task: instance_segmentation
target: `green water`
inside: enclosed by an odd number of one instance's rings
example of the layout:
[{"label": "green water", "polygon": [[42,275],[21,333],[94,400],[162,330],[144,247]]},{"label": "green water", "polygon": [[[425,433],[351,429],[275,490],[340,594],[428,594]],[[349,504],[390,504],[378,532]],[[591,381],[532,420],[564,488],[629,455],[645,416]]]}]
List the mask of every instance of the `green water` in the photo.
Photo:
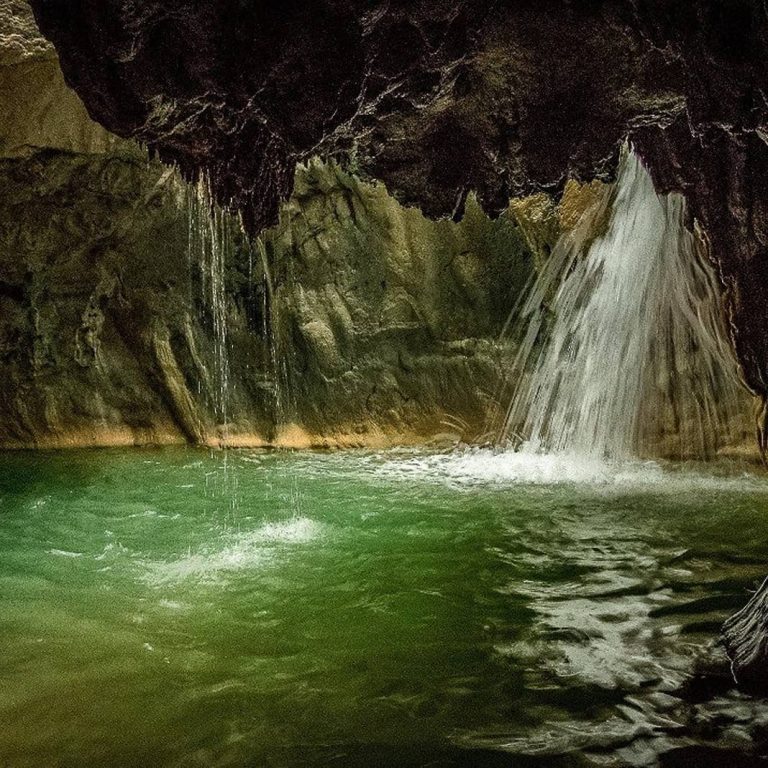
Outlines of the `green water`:
[{"label": "green water", "polygon": [[0,766],[409,766],[754,765],[767,750],[768,702],[735,692],[716,636],[721,622],[768,572],[768,480],[732,467],[661,468],[655,465],[607,468],[532,460],[520,464],[484,453],[456,457],[420,454],[228,454],[175,450],[0,455]]}]

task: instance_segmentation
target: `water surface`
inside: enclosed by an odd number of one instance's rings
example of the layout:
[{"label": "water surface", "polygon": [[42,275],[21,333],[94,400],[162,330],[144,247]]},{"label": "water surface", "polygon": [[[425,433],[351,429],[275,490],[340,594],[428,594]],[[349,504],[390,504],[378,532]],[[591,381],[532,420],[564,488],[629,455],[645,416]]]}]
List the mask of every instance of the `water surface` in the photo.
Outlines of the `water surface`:
[{"label": "water surface", "polygon": [[736,466],[603,465],[572,460],[473,453],[221,454],[187,450],[4,454],[0,463],[0,766],[587,766],[596,765],[732,766],[758,764],[768,749],[768,702],[736,692],[717,635],[721,621],[741,606],[768,570],[768,480]]}]

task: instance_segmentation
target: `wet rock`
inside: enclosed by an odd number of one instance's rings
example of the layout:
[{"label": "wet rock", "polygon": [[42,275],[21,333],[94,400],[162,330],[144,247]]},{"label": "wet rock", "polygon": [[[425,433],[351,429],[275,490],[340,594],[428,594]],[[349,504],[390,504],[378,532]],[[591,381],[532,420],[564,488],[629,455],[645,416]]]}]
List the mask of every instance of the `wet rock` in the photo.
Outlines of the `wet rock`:
[{"label": "wet rock", "polygon": [[[446,432],[445,420],[461,422],[465,440],[484,432],[487,419],[498,409],[497,396],[503,387],[512,341],[497,341],[511,305],[533,268],[534,259],[515,217],[506,216],[494,223],[478,209],[459,224],[429,221],[418,211],[401,207],[382,186],[362,183],[333,164],[312,163],[297,172],[295,193],[281,213],[281,225],[263,235],[273,284],[273,319],[278,357],[286,366],[284,420],[303,426],[309,434],[356,444],[387,437],[409,442]],[[475,354],[468,363],[465,349],[474,344]]]},{"label": "wet rock", "polygon": [[736,681],[742,688],[764,692],[768,690],[768,580],[767,578],[745,606],[725,623],[722,630],[722,637],[731,661],[731,670]]},{"label": "wet rock", "polygon": [[[52,50],[38,39],[22,49],[40,53],[0,55],[0,90],[11,107],[0,118],[0,181],[6,194],[0,197],[0,445],[7,446],[183,441],[238,444],[365,445],[420,441],[447,431],[463,440],[489,439],[505,410],[515,340],[498,338],[522,289],[562,231],[570,228],[589,205],[605,197],[605,184],[567,182],[560,203],[546,193],[500,206],[501,216],[490,220],[488,195],[449,191],[450,206],[460,197],[462,221],[430,220],[419,210],[403,206],[383,184],[365,182],[338,163],[313,160],[290,169],[293,194],[279,206],[279,222],[250,244],[233,218],[221,217],[229,244],[220,273],[189,242],[190,212],[197,204],[174,170],[147,156],[134,141],[118,139],[90,120],[82,103],[65,85]],[[414,27],[429,47],[428,66],[442,78],[444,62],[460,53],[467,41],[450,37],[469,17],[452,17],[448,5],[437,24]],[[498,40],[496,52],[465,63],[490,77],[483,94],[510,86],[507,56]],[[27,6],[0,2],[0,39],[15,39],[14,23],[32,40]],[[369,20],[373,37],[415,13],[443,13],[434,4]],[[375,167],[366,138],[345,160],[369,175]],[[425,114],[438,118],[439,106],[428,90],[421,90]],[[456,69],[457,94],[481,104]],[[211,284],[216,278],[224,311],[212,307]],[[426,209],[440,213],[436,201],[447,193],[438,184]],[[138,68],[151,48],[127,49]],[[287,127],[297,104],[288,99],[281,118]],[[212,119],[223,118],[229,104],[222,96],[221,111],[204,109]],[[315,129],[317,115],[307,113],[302,136]],[[283,52],[271,49],[267,56],[280,71]],[[198,147],[215,164],[225,146],[214,150]],[[408,200],[410,194],[394,174],[395,191]],[[232,196],[233,202],[256,206],[256,198]],[[388,150],[403,152],[410,132]],[[203,58],[196,75],[213,78]],[[410,88],[410,74],[388,74]],[[447,112],[452,112],[452,91],[443,91]],[[176,131],[179,152],[190,135]],[[322,141],[312,151],[324,151],[332,145]],[[394,104],[387,120],[400,120]],[[159,29],[176,21],[159,18]],[[222,345],[228,371],[221,371]],[[156,128],[165,112],[156,108]],[[197,115],[187,125],[197,132]],[[481,12],[470,23],[484,23]]]},{"label": "wet rock", "polygon": [[342,366],[342,360],[336,343],[336,339],[330,327],[321,320],[312,320],[300,326],[301,333],[306,343],[311,348],[311,353],[317,362],[319,370],[323,373],[332,374],[339,371]]},{"label": "wet rock", "polygon": [[[65,86],[53,50],[39,42],[0,50],[0,91],[7,109],[0,121],[0,327],[0,447],[16,447],[183,442],[249,445],[378,445],[425,440],[459,423],[465,440],[484,430],[503,383],[509,349],[496,341],[511,305],[529,276],[534,260],[514,215],[493,222],[472,202],[462,224],[429,221],[416,210],[403,208],[382,186],[362,183],[335,164],[314,161],[297,169],[294,195],[282,207],[279,225],[247,244],[236,221],[223,217],[230,241],[221,275],[213,275],[203,254],[189,248],[190,212],[195,201],[173,170],[147,157],[135,143],[114,137],[90,119],[79,99]],[[216,327],[211,304],[211,278],[221,279],[226,319],[227,425],[222,422]],[[21,4],[6,18],[0,3],[1,40],[34,39],[29,8]],[[470,361],[464,350],[468,343],[476,349]]]},{"label": "wet rock", "polygon": [[339,158],[359,173],[384,180],[398,200],[419,206],[428,216],[461,216],[470,191],[492,216],[506,209],[510,198],[542,191],[559,194],[569,179],[611,179],[623,139],[628,136],[649,166],[659,190],[681,190],[710,242],[727,294],[727,309],[746,384],[759,395],[768,392],[768,118],[768,13],[762,3],[752,1],[667,3],[660,0],[617,0],[610,2],[497,3],[475,0],[405,3],[320,0],[310,3],[225,5],[211,0],[190,4],[150,0],[31,0],[39,23],[60,53],[67,78],[83,98],[91,114],[116,134],[144,141],[165,160],[178,163],[187,177],[209,174],[218,200],[239,210],[252,233],[276,221],[281,202],[291,195],[295,164],[317,154]]}]

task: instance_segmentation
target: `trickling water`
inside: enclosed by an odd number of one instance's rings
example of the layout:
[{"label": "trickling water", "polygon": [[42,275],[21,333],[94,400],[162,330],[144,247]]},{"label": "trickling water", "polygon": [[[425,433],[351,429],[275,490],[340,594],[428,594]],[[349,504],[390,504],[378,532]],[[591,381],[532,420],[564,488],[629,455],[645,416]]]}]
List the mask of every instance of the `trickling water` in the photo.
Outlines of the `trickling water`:
[{"label": "trickling water", "polygon": [[716,279],[704,256],[704,244],[684,226],[684,199],[679,195],[657,196],[650,176],[634,153],[624,152],[616,186],[557,245],[522,307],[523,338],[516,366],[520,381],[507,416],[503,435],[528,452],[551,452],[620,459],[648,451],[664,434],[675,433],[675,453],[705,455],[718,448],[717,441],[743,404],[736,365],[723,328]]},{"label": "trickling water", "polygon": [[226,261],[233,251],[232,230],[225,212],[213,203],[207,181],[202,178],[191,190],[188,206],[190,223],[188,248],[190,263],[195,263],[199,266],[202,299],[204,308],[210,313],[213,328],[215,373],[214,392],[214,404],[216,416],[222,427],[224,441],[226,442],[228,429],[229,375],[227,320],[227,303],[225,279]]}]

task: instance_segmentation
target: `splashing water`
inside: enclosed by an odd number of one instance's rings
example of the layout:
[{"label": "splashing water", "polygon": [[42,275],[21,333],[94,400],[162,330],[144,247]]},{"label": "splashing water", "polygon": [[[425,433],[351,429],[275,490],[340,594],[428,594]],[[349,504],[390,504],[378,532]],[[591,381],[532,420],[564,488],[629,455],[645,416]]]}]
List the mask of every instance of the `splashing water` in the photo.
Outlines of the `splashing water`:
[{"label": "splashing water", "polygon": [[737,366],[723,327],[716,279],[706,259],[704,241],[686,229],[684,199],[679,195],[658,196],[647,171],[633,152],[624,151],[616,185],[582,219],[574,230],[561,238],[522,307],[523,340],[516,365],[520,380],[507,415],[502,437],[527,453],[554,453],[623,460],[639,454],[654,454],[664,438],[675,446],[665,453],[682,456],[705,456],[717,450],[731,423],[743,412],[745,396],[737,378]]},{"label": "splashing water", "polygon": [[[145,578],[149,585],[159,588],[189,580],[200,583],[213,583],[224,575],[243,570],[254,570],[274,562],[281,556],[285,556],[285,550],[292,545],[309,544],[319,537],[321,529],[320,523],[305,517],[293,517],[288,520],[279,522],[268,522],[247,533],[232,533],[224,529],[211,546],[207,545],[194,552],[190,551],[176,559],[145,564],[147,571]],[[75,553],[62,553],[73,557]]]}]

